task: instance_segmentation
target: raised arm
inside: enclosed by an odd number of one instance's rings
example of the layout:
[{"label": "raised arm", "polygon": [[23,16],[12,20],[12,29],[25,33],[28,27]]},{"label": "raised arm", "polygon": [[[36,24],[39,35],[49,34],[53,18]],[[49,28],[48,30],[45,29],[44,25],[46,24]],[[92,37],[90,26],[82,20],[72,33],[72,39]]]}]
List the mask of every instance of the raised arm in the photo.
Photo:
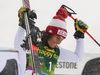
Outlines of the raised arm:
[{"label": "raised arm", "polygon": [[76,19],[75,20],[74,24],[75,28],[75,31],[74,36],[76,40],[76,47],[75,52],[72,52],[68,50],[64,49],[60,47],[59,46],[60,50],[60,53],[59,60],[61,60],[69,62],[77,62],[82,61],[84,54],[84,33],[86,33],[82,30],[83,28],[87,30],[88,28],[87,23],[86,25],[83,21]]},{"label": "raised arm", "polygon": [[68,62],[78,62],[82,61],[82,60],[84,56],[84,40],[82,39],[77,39],[76,42],[76,47],[75,52],[73,52],[69,50],[59,47],[60,49],[60,55],[58,60],[60,60]]}]

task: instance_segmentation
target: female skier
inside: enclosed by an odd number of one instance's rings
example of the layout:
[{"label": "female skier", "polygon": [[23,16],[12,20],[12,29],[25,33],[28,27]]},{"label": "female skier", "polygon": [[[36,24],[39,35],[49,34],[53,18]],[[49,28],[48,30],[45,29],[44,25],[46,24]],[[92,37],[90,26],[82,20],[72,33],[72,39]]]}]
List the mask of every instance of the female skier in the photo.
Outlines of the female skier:
[{"label": "female skier", "polygon": [[[67,34],[66,26],[66,22],[65,20],[68,16],[66,9],[62,8],[60,8],[56,13],[56,14],[50,22],[48,26],[47,26],[45,31],[43,31],[42,37],[42,41],[37,44],[39,56],[39,60],[42,64],[40,65],[41,69],[43,75],[52,75],[54,74],[54,70],[56,66],[57,62],[57,60],[60,60],[68,62],[78,62],[82,61],[84,54],[84,34],[85,32],[81,29],[83,28],[87,30],[88,28],[88,26],[82,21],[77,19],[76,18],[74,23],[75,29],[75,31],[74,36],[76,40],[76,45],[75,52],[71,52],[70,50],[64,49],[62,47],[58,46],[62,41],[63,40],[66,38]],[[19,26],[18,30],[16,34],[15,41],[14,43],[15,49],[19,50],[19,56],[21,64],[21,68],[20,68],[22,73],[21,74],[21,75],[25,75],[25,71],[26,65],[25,67],[26,63],[25,64],[26,60],[26,53],[20,45],[23,44],[23,39],[25,39],[25,29],[24,18],[23,16],[24,12],[29,12],[25,10],[27,9],[21,8],[18,13],[19,13]],[[32,14],[34,14],[34,12],[30,12],[32,13],[28,13],[29,17],[30,25],[31,32],[32,30],[32,26],[34,23],[32,21],[33,17],[32,19]],[[28,68],[29,69],[33,69],[31,68],[32,64],[30,61],[31,61],[30,54],[28,56],[29,60],[27,69]],[[32,35],[32,38],[37,37],[33,35]],[[32,44],[34,42],[32,39]],[[36,15],[35,13],[35,17],[36,19]],[[38,29],[37,26],[36,28]]]}]

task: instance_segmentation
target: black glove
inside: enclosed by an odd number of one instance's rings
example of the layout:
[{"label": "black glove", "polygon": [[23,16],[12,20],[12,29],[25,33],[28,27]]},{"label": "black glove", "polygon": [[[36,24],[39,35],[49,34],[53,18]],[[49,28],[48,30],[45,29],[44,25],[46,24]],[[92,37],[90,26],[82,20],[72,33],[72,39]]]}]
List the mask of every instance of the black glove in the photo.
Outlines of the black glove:
[{"label": "black glove", "polygon": [[34,26],[35,27],[31,28],[31,33],[30,34],[32,39],[32,43],[37,46],[37,44],[41,41],[41,37],[42,33],[38,27]]},{"label": "black glove", "polygon": [[37,19],[37,16],[35,12],[34,11],[34,10],[31,11],[30,12],[28,8],[24,9],[26,8],[21,7],[18,12],[19,22],[19,26],[24,27],[22,28],[26,29],[24,18],[24,13],[27,12],[29,21],[30,29],[31,27],[31,26],[35,24],[34,19]]},{"label": "black glove", "polygon": [[74,36],[76,39],[80,38],[84,38],[84,33],[85,33],[82,29],[88,30],[86,29],[88,29],[88,25],[83,22],[83,21],[76,19],[75,20],[74,24],[76,32],[75,31]]},{"label": "black glove", "polygon": [[26,36],[25,40],[23,40],[24,43],[20,45],[24,50],[29,50],[28,38]]},{"label": "black glove", "polygon": [[25,40],[22,41],[25,43],[21,44],[21,47],[25,49],[25,50],[29,50],[29,48],[28,39],[31,34],[32,44],[34,44],[36,47],[41,40],[41,37],[42,33],[38,27],[35,26],[31,28],[30,31],[31,31],[29,35],[27,36],[26,36]]}]

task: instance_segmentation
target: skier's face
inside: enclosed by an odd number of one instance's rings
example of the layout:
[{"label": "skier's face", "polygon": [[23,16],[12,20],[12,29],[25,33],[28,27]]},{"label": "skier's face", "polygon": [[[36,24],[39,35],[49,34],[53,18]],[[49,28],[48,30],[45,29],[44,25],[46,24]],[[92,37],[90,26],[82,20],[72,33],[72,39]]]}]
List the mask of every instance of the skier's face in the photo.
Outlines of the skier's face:
[{"label": "skier's face", "polygon": [[51,48],[54,48],[61,43],[64,38],[61,37],[56,35],[52,35],[48,40],[48,43]]}]

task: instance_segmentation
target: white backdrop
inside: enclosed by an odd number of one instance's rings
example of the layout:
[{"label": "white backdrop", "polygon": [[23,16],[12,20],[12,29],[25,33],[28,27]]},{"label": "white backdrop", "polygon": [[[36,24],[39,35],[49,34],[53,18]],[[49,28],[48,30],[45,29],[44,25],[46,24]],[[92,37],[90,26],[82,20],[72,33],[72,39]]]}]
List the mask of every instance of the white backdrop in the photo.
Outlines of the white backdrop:
[{"label": "white backdrop", "polygon": [[[35,10],[37,14],[36,26],[38,26],[41,30],[45,30],[46,26],[48,25],[52,18],[55,14],[58,9],[59,9],[62,4],[64,4],[72,8],[77,14],[78,15],[73,15],[74,17],[82,20],[89,25],[88,33],[89,32],[100,44],[100,32],[99,34],[100,26],[100,20],[99,22],[100,14],[100,0],[30,0],[31,8]],[[19,9],[22,5],[22,1],[20,0],[0,0],[0,47],[9,47],[13,48],[13,46],[14,38],[18,28],[18,11]],[[66,39],[62,42],[61,46],[70,50],[74,51],[75,47],[75,39],[73,37],[74,32],[75,32],[74,28],[74,24],[73,20],[69,17],[66,19],[67,25],[68,35]],[[100,47],[94,42],[86,35],[85,38],[85,52],[94,53],[100,53]]]}]

